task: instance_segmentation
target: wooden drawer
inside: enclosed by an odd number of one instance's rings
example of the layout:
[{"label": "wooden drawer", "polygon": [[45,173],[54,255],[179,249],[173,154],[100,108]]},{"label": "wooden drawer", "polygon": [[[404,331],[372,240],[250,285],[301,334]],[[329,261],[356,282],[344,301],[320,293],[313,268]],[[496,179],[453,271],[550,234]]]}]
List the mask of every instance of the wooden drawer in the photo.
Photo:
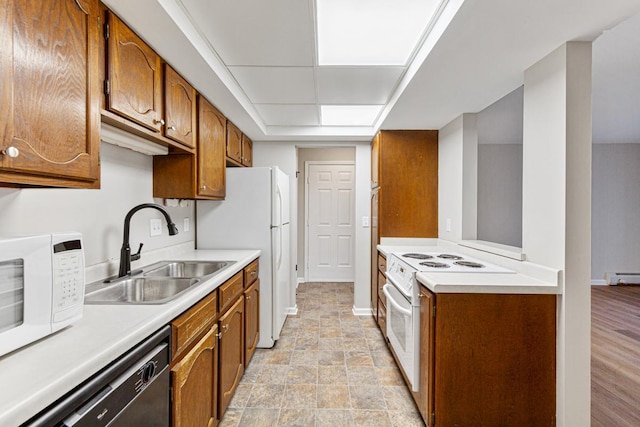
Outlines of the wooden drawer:
[{"label": "wooden drawer", "polygon": [[171,325],[172,333],[172,360],[174,360],[193,344],[210,329],[217,319],[217,301],[218,299],[217,290],[215,290],[180,316],[172,321]]},{"label": "wooden drawer", "polygon": [[236,297],[240,295],[243,291],[243,271],[240,271],[235,275],[219,287],[220,313],[224,313],[226,309],[235,301]]},{"label": "wooden drawer", "polygon": [[385,275],[380,272],[378,272],[378,297],[386,307],[386,297],[382,289],[386,282],[386,278]]},{"label": "wooden drawer", "polygon": [[244,268],[244,287],[247,288],[258,278],[259,268],[259,259],[255,259],[257,260],[252,261],[248,266]]},{"label": "wooden drawer", "polygon": [[382,255],[379,252],[378,257],[378,270],[383,273],[387,272],[386,271],[386,258]]}]

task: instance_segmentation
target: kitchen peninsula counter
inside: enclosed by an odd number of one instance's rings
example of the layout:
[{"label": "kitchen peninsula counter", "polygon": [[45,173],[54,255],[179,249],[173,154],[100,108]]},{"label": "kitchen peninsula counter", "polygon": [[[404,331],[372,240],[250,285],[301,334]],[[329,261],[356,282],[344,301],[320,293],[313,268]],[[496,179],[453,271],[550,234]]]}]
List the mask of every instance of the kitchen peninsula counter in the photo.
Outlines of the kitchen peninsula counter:
[{"label": "kitchen peninsula counter", "polygon": [[26,421],[128,351],[137,344],[181,314],[237,273],[260,255],[260,250],[191,250],[169,258],[173,260],[219,261],[237,261],[232,265],[206,281],[197,285],[174,300],[164,304],[146,305],[129,304],[121,305],[85,305],[82,319],[67,328],[11,353],[0,357],[0,426],[16,426]]}]

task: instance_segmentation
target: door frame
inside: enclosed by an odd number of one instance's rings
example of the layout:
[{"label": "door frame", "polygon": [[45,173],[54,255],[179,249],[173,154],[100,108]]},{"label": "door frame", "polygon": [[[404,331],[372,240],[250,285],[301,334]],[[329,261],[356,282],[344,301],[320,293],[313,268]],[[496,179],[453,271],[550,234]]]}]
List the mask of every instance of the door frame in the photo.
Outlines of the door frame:
[{"label": "door frame", "polygon": [[[335,161],[327,160],[325,161],[315,160],[305,161],[304,186],[305,184],[304,199],[305,212],[304,219],[304,236],[305,240],[304,249],[305,269],[304,274],[304,279],[305,283],[309,283],[309,205],[309,167],[312,165],[352,165],[355,171],[356,166],[355,161]],[[355,217],[355,208],[353,221],[354,227],[354,238],[355,236],[356,219]],[[354,245],[352,254],[355,260],[355,245]],[[354,191],[353,198],[353,202],[355,207],[355,191]],[[354,180],[354,190],[355,190],[355,178]],[[355,269],[354,271],[354,281],[355,279]]]}]

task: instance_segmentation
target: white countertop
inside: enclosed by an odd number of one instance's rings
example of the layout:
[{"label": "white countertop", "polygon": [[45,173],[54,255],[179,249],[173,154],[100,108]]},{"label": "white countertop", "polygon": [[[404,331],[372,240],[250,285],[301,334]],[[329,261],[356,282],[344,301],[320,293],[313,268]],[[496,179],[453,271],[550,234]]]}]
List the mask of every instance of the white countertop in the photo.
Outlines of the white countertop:
[{"label": "white countertop", "polygon": [[498,254],[491,254],[484,251],[437,239],[415,239],[416,244],[411,244],[411,239],[393,239],[387,240],[388,244],[384,242],[376,248],[387,257],[394,252],[434,252],[453,251],[464,254],[513,270],[513,273],[500,273],[466,272],[461,273],[447,272],[421,272],[416,275],[417,280],[424,286],[435,293],[492,293],[515,294],[561,294],[563,288],[561,271],[522,260],[518,260]]},{"label": "white countertop", "polygon": [[418,273],[416,277],[418,281],[434,293],[490,293],[513,294],[559,294],[560,290],[559,286],[555,283],[541,281],[519,273]]},{"label": "white countertop", "polygon": [[260,250],[192,250],[170,258],[176,260],[238,261],[233,265],[167,304],[151,305],[85,305],[82,319],[69,327],[0,358],[0,426],[18,426],[65,394],[189,308],[243,268],[260,255]]}]

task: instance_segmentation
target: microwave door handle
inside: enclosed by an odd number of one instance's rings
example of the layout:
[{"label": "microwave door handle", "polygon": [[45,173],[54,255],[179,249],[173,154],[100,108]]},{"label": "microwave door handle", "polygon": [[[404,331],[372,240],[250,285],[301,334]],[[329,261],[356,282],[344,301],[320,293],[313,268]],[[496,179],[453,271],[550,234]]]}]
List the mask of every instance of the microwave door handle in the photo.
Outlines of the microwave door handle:
[{"label": "microwave door handle", "polygon": [[406,309],[399,305],[388,290],[391,285],[387,284],[386,283],[383,287],[383,292],[385,295],[387,299],[398,311],[406,316],[411,316],[412,314],[411,310]]}]

